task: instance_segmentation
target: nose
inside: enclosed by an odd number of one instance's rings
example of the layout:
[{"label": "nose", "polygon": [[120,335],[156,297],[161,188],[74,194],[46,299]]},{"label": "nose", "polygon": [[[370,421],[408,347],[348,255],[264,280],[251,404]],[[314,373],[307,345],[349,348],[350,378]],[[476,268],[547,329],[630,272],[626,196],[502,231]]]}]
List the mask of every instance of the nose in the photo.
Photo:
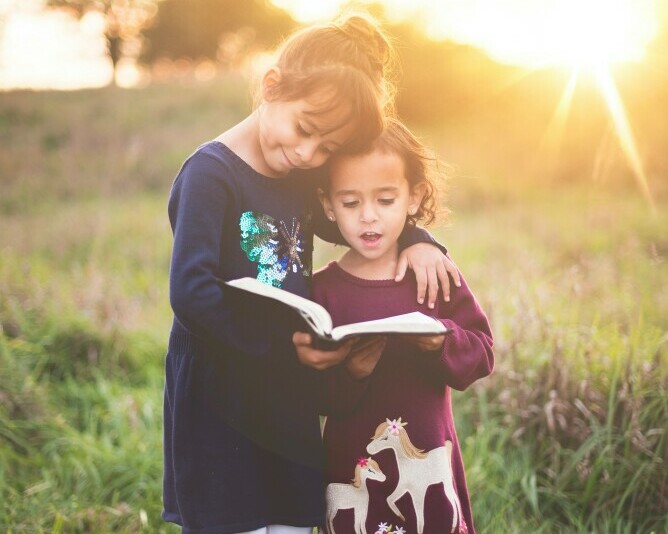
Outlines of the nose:
[{"label": "nose", "polygon": [[368,223],[375,222],[378,218],[376,210],[372,202],[365,202],[362,204],[361,217],[361,222]]},{"label": "nose", "polygon": [[303,163],[310,163],[317,151],[318,147],[318,142],[314,139],[310,139],[303,142],[294,149],[297,155]]}]

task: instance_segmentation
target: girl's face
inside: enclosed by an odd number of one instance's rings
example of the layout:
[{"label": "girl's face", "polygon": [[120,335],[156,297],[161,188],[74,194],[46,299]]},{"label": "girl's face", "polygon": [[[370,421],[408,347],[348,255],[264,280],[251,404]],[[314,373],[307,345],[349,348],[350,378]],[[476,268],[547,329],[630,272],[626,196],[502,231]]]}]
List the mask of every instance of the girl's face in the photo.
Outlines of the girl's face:
[{"label": "girl's face", "polygon": [[[274,177],[283,177],[295,168],[310,169],[322,166],[350,137],[356,125],[349,122],[339,127],[340,120],[348,111],[343,104],[325,113],[318,113],[327,103],[325,94],[303,99],[288,101],[264,98],[259,110],[259,145],[263,161],[266,166],[261,172]],[[265,77],[265,84],[273,82]]]},{"label": "girl's face", "polygon": [[357,156],[345,156],[336,158],[332,163],[330,171],[330,189],[328,194],[321,194],[321,200],[326,213],[330,220],[335,220],[344,238],[354,252],[366,260],[375,262],[396,261],[398,253],[398,239],[404,228],[408,215],[416,213],[424,194],[424,188],[419,184],[411,189],[406,178],[403,160],[397,154],[375,150],[368,154]]}]

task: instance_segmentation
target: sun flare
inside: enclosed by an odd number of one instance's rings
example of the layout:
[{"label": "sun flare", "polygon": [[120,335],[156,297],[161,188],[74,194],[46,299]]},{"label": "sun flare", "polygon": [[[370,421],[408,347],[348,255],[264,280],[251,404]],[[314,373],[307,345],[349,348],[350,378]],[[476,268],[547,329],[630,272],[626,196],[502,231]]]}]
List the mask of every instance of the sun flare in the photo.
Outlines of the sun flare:
[{"label": "sun flare", "polygon": [[[422,0],[415,2],[400,0],[384,0],[382,4],[389,20],[412,20],[431,37],[437,39],[449,39],[484,49],[492,58],[500,62],[535,68],[561,66],[591,67],[595,70],[602,65],[642,60],[647,45],[655,36],[658,30],[656,0],[469,0]],[[346,3],[342,0],[330,0],[314,3],[303,2],[296,0],[273,0],[274,4],[289,10],[298,20],[307,21],[330,18]]]},{"label": "sun flare", "polygon": [[[435,38],[446,38],[482,48],[496,61],[533,68],[567,66],[596,69],[603,65],[642,60],[648,43],[654,38],[658,30],[656,1],[652,0],[508,0],[501,2],[492,2],[485,0],[469,0],[465,2],[444,2],[437,0],[421,1],[417,16],[426,33]],[[387,2],[390,6],[399,2]]]}]

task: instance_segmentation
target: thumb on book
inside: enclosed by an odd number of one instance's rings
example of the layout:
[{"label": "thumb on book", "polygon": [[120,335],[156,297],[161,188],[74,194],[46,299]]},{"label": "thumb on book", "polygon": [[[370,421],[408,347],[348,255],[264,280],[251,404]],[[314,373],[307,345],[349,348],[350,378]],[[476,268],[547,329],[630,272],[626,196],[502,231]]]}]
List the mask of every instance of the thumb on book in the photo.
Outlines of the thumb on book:
[{"label": "thumb on book", "polygon": [[311,335],[307,333],[303,332],[294,332],[292,339],[294,346],[307,346],[311,345],[312,341]]}]

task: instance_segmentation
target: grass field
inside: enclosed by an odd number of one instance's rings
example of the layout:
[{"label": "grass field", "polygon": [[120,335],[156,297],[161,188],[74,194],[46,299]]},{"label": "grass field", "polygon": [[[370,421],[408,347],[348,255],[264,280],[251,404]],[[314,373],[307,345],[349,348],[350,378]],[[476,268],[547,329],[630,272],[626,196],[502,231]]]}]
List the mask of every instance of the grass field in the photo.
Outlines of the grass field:
[{"label": "grass field", "polygon": [[[242,81],[231,79],[203,86],[183,82],[131,91],[111,89],[65,93],[0,93],[0,433],[0,530],[10,532],[175,532],[160,520],[163,361],[170,320],[167,280],[171,239],[166,213],[167,193],[181,161],[198,145],[242,117],[249,104]],[[668,270],[668,198],[657,197],[658,215],[652,215],[634,187],[582,180],[544,189],[519,176],[510,187],[504,172],[466,177],[467,160],[456,161],[462,175],[452,178],[451,222],[433,231],[445,242],[489,315],[495,333],[497,367],[494,375],[453,398],[477,527],[480,532],[662,533],[668,531]],[[319,244],[314,263],[322,266],[337,251]],[[485,158],[471,146],[471,158]]]}]

